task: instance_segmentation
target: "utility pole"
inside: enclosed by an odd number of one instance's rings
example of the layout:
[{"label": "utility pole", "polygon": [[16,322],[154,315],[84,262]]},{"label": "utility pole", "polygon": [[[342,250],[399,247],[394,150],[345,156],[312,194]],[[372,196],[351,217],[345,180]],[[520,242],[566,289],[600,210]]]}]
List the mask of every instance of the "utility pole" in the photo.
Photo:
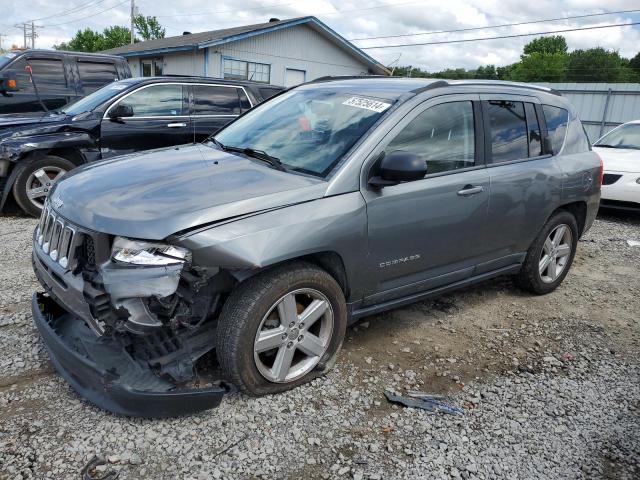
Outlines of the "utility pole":
[{"label": "utility pole", "polygon": [[35,47],[35,38],[39,36],[36,32],[36,28],[42,28],[36,26],[34,21],[29,22],[23,22],[25,23],[15,25],[15,27],[23,30],[23,48],[26,49],[29,47],[28,39],[30,39],[30,44],[32,49],[36,48]]},{"label": "utility pole", "polygon": [[0,32],[0,53],[4,52],[3,51],[2,45],[2,41],[3,37],[7,37],[7,35],[5,34],[1,34]]},{"label": "utility pole", "polygon": [[31,48],[34,49],[35,47],[35,41],[36,35],[34,22],[32,19],[31,24]]},{"label": "utility pole", "polygon": [[135,9],[135,0],[131,0],[130,24],[130,43],[134,45],[134,29]]}]

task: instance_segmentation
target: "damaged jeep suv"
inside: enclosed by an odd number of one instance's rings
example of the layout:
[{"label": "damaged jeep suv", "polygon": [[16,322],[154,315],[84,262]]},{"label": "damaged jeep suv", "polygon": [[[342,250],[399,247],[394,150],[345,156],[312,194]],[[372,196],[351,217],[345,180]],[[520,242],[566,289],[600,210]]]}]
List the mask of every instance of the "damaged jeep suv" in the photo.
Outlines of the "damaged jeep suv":
[{"label": "damaged jeep suv", "polygon": [[255,107],[203,143],[119,157],[78,168],[54,185],[34,234],[33,264],[44,292],[33,295],[33,316],[58,371],[83,397],[112,412],[151,417],[169,416],[215,407],[232,383],[251,396],[290,390],[327,371],[335,361],[348,324],[356,319],[503,274],[515,275],[521,287],[539,295],[553,291],[567,275],[580,237],[592,224],[598,207],[602,168],[573,109],[556,91],[512,83],[418,79],[345,77],[323,79],[296,87]]}]

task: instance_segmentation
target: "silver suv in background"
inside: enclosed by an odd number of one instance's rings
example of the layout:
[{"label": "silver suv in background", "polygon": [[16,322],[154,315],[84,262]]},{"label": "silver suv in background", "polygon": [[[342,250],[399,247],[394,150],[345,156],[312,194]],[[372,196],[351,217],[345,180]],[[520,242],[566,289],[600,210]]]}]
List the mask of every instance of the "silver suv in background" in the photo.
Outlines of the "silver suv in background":
[{"label": "silver suv in background", "polygon": [[515,275],[521,287],[537,295],[557,289],[569,271],[580,236],[591,226],[597,212],[602,178],[602,163],[592,150],[574,109],[556,91],[514,83],[366,77],[323,79],[291,89],[252,109],[203,143],[126,156],[76,169],[55,185],[34,235],[33,264],[45,292],[33,295],[33,316],[58,370],[83,397],[112,412],[144,416],[169,416],[217,406],[226,390],[224,382],[193,389],[204,382],[199,373],[214,349],[224,379],[252,396],[279,392],[298,386],[327,371],[334,364],[348,324],[356,319],[501,275]]}]

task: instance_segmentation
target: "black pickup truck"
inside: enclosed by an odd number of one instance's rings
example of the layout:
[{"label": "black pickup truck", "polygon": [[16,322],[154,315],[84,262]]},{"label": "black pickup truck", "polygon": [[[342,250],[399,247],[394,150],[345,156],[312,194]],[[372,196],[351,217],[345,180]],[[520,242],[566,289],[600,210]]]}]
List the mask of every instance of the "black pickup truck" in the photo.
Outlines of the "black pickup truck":
[{"label": "black pickup truck", "polygon": [[199,77],[145,77],[116,81],[73,103],[55,111],[27,116],[17,114],[0,116],[0,212],[8,200],[14,199],[18,207],[31,215],[39,216],[45,199],[54,183],[68,171],[82,164],[134,152],[202,141],[255,105],[281,91],[281,87],[260,83]]},{"label": "black pickup truck", "polygon": [[56,110],[73,101],[89,94],[114,81],[132,77],[128,62],[122,57],[112,55],[43,50],[26,50],[24,51],[11,51],[0,55],[0,114],[41,112]]}]

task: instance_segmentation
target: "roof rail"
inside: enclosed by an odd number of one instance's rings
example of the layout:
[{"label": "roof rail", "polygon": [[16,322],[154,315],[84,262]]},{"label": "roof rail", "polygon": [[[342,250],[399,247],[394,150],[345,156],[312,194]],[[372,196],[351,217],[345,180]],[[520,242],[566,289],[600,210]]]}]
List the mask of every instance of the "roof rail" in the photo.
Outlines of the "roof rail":
[{"label": "roof rail", "polygon": [[[483,86],[492,85],[500,86],[501,85],[510,87],[534,90],[542,91],[548,93],[558,96],[563,96],[560,92],[554,89],[548,87],[544,87],[539,85],[515,82],[499,80],[491,81],[493,80],[481,81],[467,80],[461,79],[459,85]],[[453,86],[457,84],[449,84]]]},{"label": "roof rail", "polygon": [[341,80],[358,79],[377,78],[375,79],[384,78],[399,78],[386,75],[353,75],[335,76],[329,75],[327,76],[320,77],[305,83],[317,83],[329,81],[334,80]]}]

